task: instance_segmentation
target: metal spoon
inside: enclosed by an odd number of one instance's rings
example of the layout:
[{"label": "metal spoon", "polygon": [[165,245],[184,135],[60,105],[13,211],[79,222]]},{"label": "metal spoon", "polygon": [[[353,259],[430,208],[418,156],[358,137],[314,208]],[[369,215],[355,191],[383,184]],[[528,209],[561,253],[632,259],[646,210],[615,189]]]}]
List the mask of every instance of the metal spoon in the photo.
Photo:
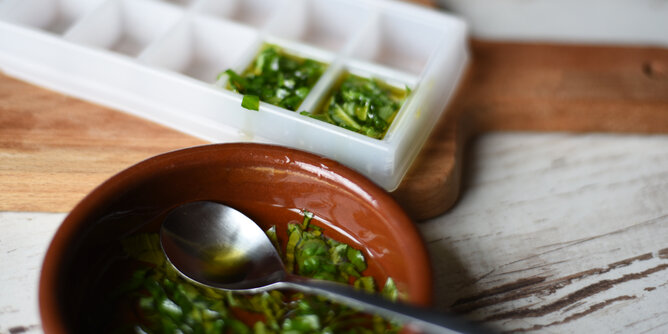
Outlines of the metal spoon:
[{"label": "metal spoon", "polygon": [[262,229],[253,221],[242,213],[232,208],[215,202],[200,201],[186,204],[176,208],[168,214],[161,226],[160,237],[162,249],[168,260],[183,277],[195,283],[218,289],[249,293],[255,293],[275,289],[290,289],[324,296],[330,299],[364,311],[400,321],[427,333],[480,332],[483,330],[460,319],[427,309],[390,301],[378,296],[357,290],[347,285],[295,276],[287,272],[277,251]]}]

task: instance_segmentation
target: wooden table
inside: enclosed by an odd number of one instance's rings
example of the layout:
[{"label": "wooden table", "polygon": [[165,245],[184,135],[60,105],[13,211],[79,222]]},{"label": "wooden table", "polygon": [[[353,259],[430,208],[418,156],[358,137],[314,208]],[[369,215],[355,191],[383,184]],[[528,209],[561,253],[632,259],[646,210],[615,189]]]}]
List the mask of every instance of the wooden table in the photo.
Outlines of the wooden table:
[{"label": "wooden table", "polygon": [[[450,211],[418,224],[433,258],[436,287],[436,306],[482,321],[501,331],[518,332],[530,331],[568,333],[583,332],[606,333],[612,332],[657,333],[668,332],[668,135],[494,132],[478,136],[468,145],[434,146],[422,153],[438,157],[444,150],[461,158],[458,163],[456,195],[438,200],[454,206]],[[50,239],[71,206],[95,186],[122,168],[158,153],[204,142],[128,115],[40,89],[5,76],[0,76],[0,270],[0,333],[40,332],[36,290],[41,261]],[[654,99],[634,116],[657,121],[645,124],[659,134],[667,113],[654,117],[641,111],[662,110],[668,93],[663,83],[647,94]],[[527,121],[513,114],[510,101],[484,90],[468,95],[469,102],[486,95],[481,101],[503,106],[500,114],[486,108],[487,120],[503,116]],[[574,115],[576,96],[552,98],[565,103],[554,110],[542,110],[543,114],[567,119]],[[661,63],[649,63],[646,74],[653,80],[665,80]],[[593,111],[604,111],[591,124],[607,123],[605,108],[590,103]],[[544,124],[539,130],[563,130],[537,118],[531,124]],[[600,95],[621,82],[611,82],[609,86],[589,91]],[[632,101],[639,96],[619,96],[613,101]],[[545,94],[545,85],[524,95]],[[501,130],[528,130],[519,123]],[[483,130],[500,130],[482,121]],[[479,43],[476,50],[484,50],[491,45]],[[627,102],[623,107],[633,109],[636,103]],[[511,85],[514,92],[523,93],[521,88]]]}]

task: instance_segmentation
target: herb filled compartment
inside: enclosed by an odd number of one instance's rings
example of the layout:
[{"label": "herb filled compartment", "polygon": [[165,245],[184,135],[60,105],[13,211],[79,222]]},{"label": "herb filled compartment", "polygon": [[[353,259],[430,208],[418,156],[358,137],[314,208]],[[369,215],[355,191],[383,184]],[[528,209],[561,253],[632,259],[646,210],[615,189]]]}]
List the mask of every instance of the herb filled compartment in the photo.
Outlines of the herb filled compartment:
[{"label": "herb filled compartment", "polygon": [[243,73],[239,74],[231,69],[225,70],[218,79],[223,79],[228,83],[224,86],[228,89],[243,95],[241,106],[250,110],[259,110],[259,100],[293,111],[297,110],[326,69],[327,65],[320,61],[296,55],[274,44],[265,44],[254,59],[252,63]]},{"label": "herb filled compartment", "polygon": [[407,86],[400,88],[376,77],[359,75],[347,71],[337,79],[337,83],[313,113],[303,112],[301,114],[377,139],[382,139],[385,135],[412,90]]}]

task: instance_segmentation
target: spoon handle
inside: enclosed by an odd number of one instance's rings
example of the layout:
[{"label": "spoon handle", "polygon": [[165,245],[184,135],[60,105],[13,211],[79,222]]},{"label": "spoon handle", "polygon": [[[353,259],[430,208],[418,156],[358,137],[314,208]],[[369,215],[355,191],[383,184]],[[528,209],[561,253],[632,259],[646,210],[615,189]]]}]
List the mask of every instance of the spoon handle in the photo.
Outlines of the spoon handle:
[{"label": "spoon handle", "polygon": [[369,313],[379,315],[385,318],[399,321],[424,333],[490,333],[489,330],[473,324],[462,319],[440,312],[436,312],[430,309],[415,306],[400,302],[393,302],[378,295],[365,292],[343,284],[300,277],[291,275],[279,284],[281,288],[286,288],[324,296],[332,300]]}]

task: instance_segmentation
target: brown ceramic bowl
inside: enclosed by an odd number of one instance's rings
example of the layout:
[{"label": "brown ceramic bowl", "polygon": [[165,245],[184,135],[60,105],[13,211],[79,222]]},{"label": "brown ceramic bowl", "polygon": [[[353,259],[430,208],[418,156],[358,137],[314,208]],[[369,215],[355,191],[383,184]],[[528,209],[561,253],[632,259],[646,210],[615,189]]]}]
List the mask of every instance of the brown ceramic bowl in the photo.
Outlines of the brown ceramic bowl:
[{"label": "brown ceramic bowl", "polygon": [[85,326],[97,313],[104,312],[99,297],[118,274],[112,264],[122,253],[119,240],[131,234],[148,230],[156,231],[166,212],[183,203],[198,200],[213,200],[230,205],[244,212],[265,228],[274,224],[280,227],[291,220],[300,219],[300,209],[308,209],[318,218],[313,223],[324,227],[327,235],[365,250],[369,263],[368,273],[382,283],[387,276],[392,277],[410,302],[426,306],[430,302],[431,274],[427,253],[414,224],[386,192],[359,174],[336,162],[299,151],[271,145],[241,143],[209,145],[179,150],[154,157],[135,165],[116,175],[95,189],[72,210],[58,230],[47,252],[42,270],[39,289],[39,304],[43,328],[46,333],[90,332]]}]

